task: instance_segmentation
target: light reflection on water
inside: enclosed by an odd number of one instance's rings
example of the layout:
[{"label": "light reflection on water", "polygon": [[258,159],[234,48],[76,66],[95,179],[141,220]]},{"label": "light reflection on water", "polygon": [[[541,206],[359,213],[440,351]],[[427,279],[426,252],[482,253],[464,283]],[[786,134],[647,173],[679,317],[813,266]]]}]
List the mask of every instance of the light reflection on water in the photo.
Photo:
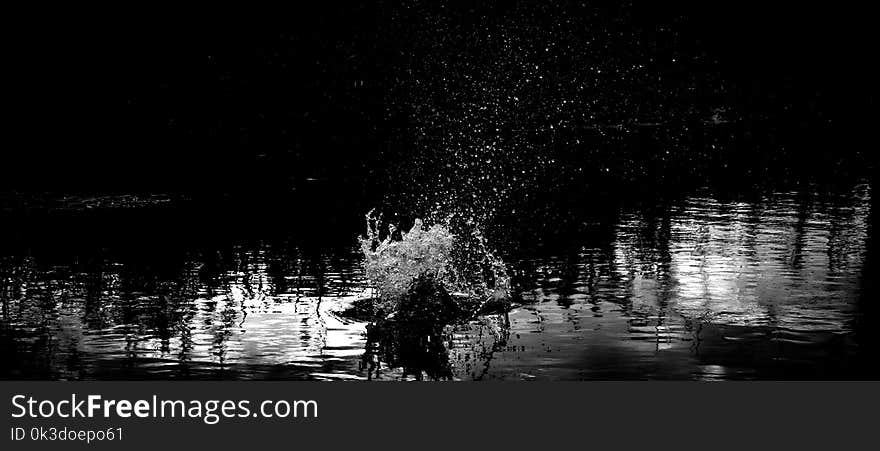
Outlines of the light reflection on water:
[{"label": "light reflection on water", "polygon": [[[845,200],[818,201],[787,192],[754,203],[719,202],[709,197],[691,197],[656,216],[637,211],[623,212],[615,228],[613,242],[583,249],[576,257],[550,259],[536,266],[539,282],[526,296],[532,303],[510,313],[513,352],[496,359],[493,377],[616,378],[622,373],[635,378],[715,378],[750,377],[797,378],[844,370],[856,349],[851,340],[865,255],[870,207],[868,187],[860,187]],[[830,360],[837,366],[842,360],[844,368],[829,368]]]},{"label": "light reflection on water", "polygon": [[222,377],[251,378],[305,376],[312,372],[339,371],[336,366],[357,367],[350,357],[363,353],[363,325],[339,318],[334,312],[342,309],[362,290],[363,281],[355,264],[348,262],[334,268],[329,260],[317,262],[320,269],[309,269],[316,262],[304,262],[293,256],[282,274],[267,264],[266,248],[235,249],[230,258],[231,268],[215,273],[205,270],[207,264],[191,260],[172,279],[143,281],[121,264],[109,260],[93,266],[89,272],[72,272],[67,267],[40,269],[34,259],[26,259],[14,266],[4,265],[11,273],[4,291],[4,351],[15,353],[21,360],[10,376],[37,371],[36,375],[60,378],[101,377]]},{"label": "light reflection on water", "polygon": [[183,264],[165,262],[143,265],[135,258],[115,258],[47,264],[30,255],[8,255],[1,258],[3,314],[0,329],[5,378],[246,378],[389,379],[419,377],[466,379],[610,379],[673,378],[700,379],[850,377],[856,346],[853,331],[869,229],[870,188],[862,185],[842,195],[779,193],[748,201],[721,201],[710,195],[696,195],[659,207],[622,209],[607,238],[587,237],[567,254],[522,260],[522,302],[507,314],[486,315],[469,322],[428,330],[367,330],[367,324],[339,315],[354,299],[368,295],[356,253],[305,255],[299,248],[272,243],[258,243],[187,252]]}]

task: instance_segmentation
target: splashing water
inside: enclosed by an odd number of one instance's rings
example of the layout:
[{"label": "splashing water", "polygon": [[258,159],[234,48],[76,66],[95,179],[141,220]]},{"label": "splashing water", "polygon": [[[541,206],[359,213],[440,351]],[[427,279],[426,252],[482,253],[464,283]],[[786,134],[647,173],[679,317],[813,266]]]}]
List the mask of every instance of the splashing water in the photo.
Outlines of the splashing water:
[{"label": "splashing water", "polygon": [[476,311],[490,301],[506,300],[510,294],[510,281],[506,264],[491,251],[478,227],[473,227],[470,234],[454,234],[452,218],[428,225],[418,218],[410,229],[399,233],[396,226],[391,225],[383,236],[381,217],[370,211],[367,215],[367,234],[359,239],[364,256],[365,273],[378,292],[379,307],[387,311],[395,311],[417,280],[427,277],[435,281],[456,298],[465,310]]},{"label": "splashing water", "polygon": [[[625,149],[631,138],[645,132],[642,124],[667,124],[706,116],[707,100],[693,97],[695,92],[717,92],[714,75],[684,80],[659,76],[673,69],[683,74],[686,67],[704,67],[673,51],[658,55],[657,30],[603,25],[625,20],[633,11],[631,6],[605,7],[564,2],[538,2],[498,11],[415,4],[392,8],[394,33],[405,37],[401,52],[405,57],[390,67],[394,86],[386,106],[389,118],[394,118],[394,143],[383,152],[386,194],[383,209],[421,218],[408,232],[392,231],[380,239],[377,222],[363,242],[368,274],[384,298],[399,299],[419,274],[430,274],[451,291],[478,298],[490,297],[499,284],[508,284],[507,269],[488,249],[482,231],[486,232],[497,249],[511,236],[505,227],[535,214],[534,205],[543,205],[541,199],[611,180],[636,180],[647,170],[628,152],[605,152],[606,147]],[[677,127],[656,132],[669,149],[683,149]],[[471,16],[482,17],[479,26],[468,26]],[[664,31],[662,39],[673,39],[675,33]]]}]

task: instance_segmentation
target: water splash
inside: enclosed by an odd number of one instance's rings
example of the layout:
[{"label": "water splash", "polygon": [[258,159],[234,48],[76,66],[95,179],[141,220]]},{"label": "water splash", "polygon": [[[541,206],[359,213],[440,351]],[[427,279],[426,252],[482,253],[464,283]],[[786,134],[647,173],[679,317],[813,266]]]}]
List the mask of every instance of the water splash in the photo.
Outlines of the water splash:
[{"label": "water splash", "polygon": [[506,264],[491,251],[479,227],[470,227],[470,233],[454,233],[456,221],[452,216],[429,225],[417,218],[409,231],[399,231],[396,225],[390,225],[383,234],[382,218],[371,210],[366,216],[367,224],[367,234],[359,239],[363,253],[365,273],[377,291],[380,307],[387,311],[395,311],[417,281],[426,277],[434,281],[455,297],[466,311],[476,311],[490,302],[508,299],[510,295],[510,278]]}]

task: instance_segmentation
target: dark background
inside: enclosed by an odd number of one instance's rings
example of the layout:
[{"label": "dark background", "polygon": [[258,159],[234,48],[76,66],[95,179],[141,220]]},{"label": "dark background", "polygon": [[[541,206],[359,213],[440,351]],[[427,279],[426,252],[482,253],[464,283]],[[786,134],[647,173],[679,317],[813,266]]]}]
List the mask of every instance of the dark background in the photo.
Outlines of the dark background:
[{"label": "dark background", "polygon": [[[46,9],[10,12],[5,68],[13,76],[5,83],[11,136],[0,156],[3,189],[35,191],[82,191],[285,192],[313,179],[334,181],[348,195],[370,195],[378,189],[369,183],[385,168],[390,138],[409,127],[411,118],[394,113],[395,69],[414,56],[406,51],[409,24],[437,6],[416,2],[323,3],[319,6],[298,6],[283,10],[214,10],[190,11],[152,6],[103,9]],[[788,152],[785,162],[821,173],[831,159],[859,169],[867,159],[867,148],[856,137],[869,126],[875,100],[867,12],[859,6],[752,1],[720,4],[716,2],[603,6],[590,6],[591,10],[639,36],[647,49],[687,56],[678,72],[705,74],[727,87],[723,93],[707,93],[693,102],[722,100],[739,112],[746,135],[756,118],[774,123],[774,132],[794,136],[803,144]],[[529,2],[452,2],[441,13],[458,22],[478,29],[483,19],[503,16],[518,8],[529,11]],[[552,2],[564,14],[577,14],[583,6],[565,2]],[[399,142],[393,152],[406,152],[411,143]]]},{"label": "dark background", "polygon": [[[640,132],[600,137],[573,128],[570,139],[581,138],[586,145],[552,150],[563,168],[550,170],[559,180],[522,189],[538,192],[516,210],[530,212],[511,229],[514,243],[529,242],[549,229],[561,236],[578,236],[582,209],[601,216],[627,197],[662,209],[655,194],[705,183],[736,186],[733,190],[756,196],[764,183],[853,183],[874,175],[871,134],[876,101],[873,39],[866,7],[843,3],[819,5],[796,2],[607,2],[382,2],[328,2],[271,10],[232,8],[185,9],[152,5],[119,7],[12,9],[6,15],[4,59],[7,141],[0,153],[0,208],[27,202],[31,193],[177,193],[222,200],[188,205],[187,217],[176,211],[166,217],[150,209],[77,220],[28,212],[24,221],[3,221],[15,229],[2,244],[18,251],[38,243],[49,253],[124,244],[161,261],[178,242],[192,243],[229,233],[248,239],[274,229],[286,237],[294,227],[307,229],[299,239],[318,249],[337,223],[339,243],[347,243],[362,226],[362,213],[379,205],[420,146],[407,95],[407,67],[423,67],[426,80],[444,76],[440,62],[479,58],[467,44],[471,36],[485,37],[501,23],[528,24],[541,30],[569,17],[601,45],[596,57],[647,63],[649,75],[663,78],[665,93],[651,98],[652,85],[599,84],[624,90],[593,93],[612,121],[638,120],[616,101],[629,95],[658,106],[658,118],[675,122],[664,137]],[[724,104],[735,122],[712,129],[702,125],[706,110]],[[861,331],[876,330],[876,306],[864,301]],[[863,362],[875,362],[877,335],[867,333]],[[865,273],[876,272],[876,240],[871,232]],[[711,134],[724,145],[723,155],[706,154]],[[682,143],[670,161],[661,157],[669,140]],[[220,220],[180,232],[180,224],[200,224],[220,210]],[[873,278],[865,277],[864,300],[874,299]],[[274,210],[253,208],[262,199]],[[271,220],[251,221],[253,212]],[[515,222],[501,213],[498,222]],[[571,244],[560,237],[558,249]],[[580,176],[570,168],[587,168]]]}]

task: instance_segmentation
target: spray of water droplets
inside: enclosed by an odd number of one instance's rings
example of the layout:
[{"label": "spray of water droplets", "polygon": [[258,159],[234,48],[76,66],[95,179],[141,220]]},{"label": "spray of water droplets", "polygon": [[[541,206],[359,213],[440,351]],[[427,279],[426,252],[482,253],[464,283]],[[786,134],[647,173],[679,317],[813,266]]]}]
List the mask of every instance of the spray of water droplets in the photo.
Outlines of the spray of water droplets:
[{"label": "spray of water droplets", "polygon": [[[388,99],[389,114],[400,123],[398,147],[389,157],[392,182],[400,203],[418,216],[460,214],[482,224],[490,221],[497,213],[509,213],[541,187],[581,177],[583,172],[610,172],[608,145],[640,127],[686,120],[689,115],[712,116],[710,107],[701,108],[693,98],[706,95],[700,84],[713,84],[711,77],[689,73],[685,64],[698,57],[677,54],[676,35],[671,29],[634,26],[633,7],[623,4],[608,9],[568,2],[516,3],[499,2],[476,8],[408,2],[396,11],[397,34],[406,43],[401,63],[393,70],[395,88]],[[615,165],[616,172],[635,171],[634,164]],[[675,146],[674,136],[669,138],[666,145]]]}]

